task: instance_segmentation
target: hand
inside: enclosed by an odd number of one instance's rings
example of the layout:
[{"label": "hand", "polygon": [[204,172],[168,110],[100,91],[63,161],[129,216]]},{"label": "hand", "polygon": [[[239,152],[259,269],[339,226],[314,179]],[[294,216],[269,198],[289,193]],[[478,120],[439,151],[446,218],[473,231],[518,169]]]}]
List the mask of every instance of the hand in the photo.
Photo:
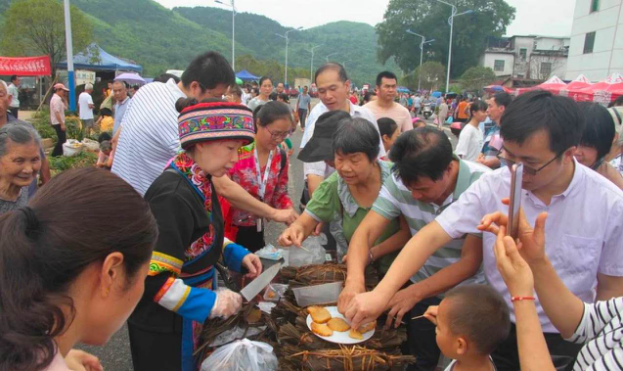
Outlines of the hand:
[{"label": "hand", "polygon": [[290,225],[295,222],[299,215],[292,207],[287,209],[274,209],[268,219],[277,222],[284,223]]},{"label": "hand", "polygon": [[323,224],[322,222],[317,224],[312,233],[313,236],[319,236],[322,232],[323,226],[324,228],[324,222]]},{"label": "hand", "polygon": [[299,223],[295,223],[290,225],[287,229],[282,232],[278,239],[279,244],[284,247],[288,247],[294,245],[300,248],[304,238],[304,233],[303,228]]},{"label": "hand", "polygon": [[437,325],[438,307],[439,306],[429,306],[424,314],[425,319],[426,318],[434,324]]},{"label": "hand", "polygon": [[69,369],[73,371],[103,371],[103,367],[97,357],[81,350],[71,349],[65,358],[65,361]]},{"label": "hand", "polygon": [[[508,288],[511,296],[532,296],[534,289],[534,280],[532,272],[529,266],[519,253],[517,246],[511,237],[506,235],[506,226],[500,226],[496,242],[494,246],[494,252],[497,264],[497,268]],[[521,242],[518,243],[521,247]]]},{"label": "hand", "polygon": [[60,123],[60,126],[62,131],[66,131],[66,127],[64,123]]},{"label": "hand", "polygon": [[241,309],[242,303],[242,299],[241,295],[237,293],[227,289],[219,289],[216,293],[217,295],[215,303],[210,314],[209,318],[215,318],[219,317],[225,319],[226,319],[237,313]]},{"label": "hand", "polygon": [[249,278],[253,279],[260,275],[262,271],[262,264],[260,259],[257,255],[253,254],[247,254],[242,261],[242,265],[247,269],[249,273],[244,276],[245,278]]},{"label": "hand", "polygon": [[399,291],[395,294],[389,302],[386,309],[389,309],[385,328],[390,328],[392,324],[393,320],[395,329],[400,325],[405,314],[408,314],[409,312],[422,298],[417,292],[417,284],[413,284],[407,288]]},{"label": "hand", "polygon": [[[518,239],[521,243],[519,249],[522,256],[530,265],[543,262],[546,258],[545,251],[545,225],[547,217],[547,213],[541,213],[537,218],[533,229],[527,221],[523,210],[520,206],[519,214]],[[485,215],[481,221],[481,223],[477,228],[482,231],[486,231],[497,235],[499,231],[498,226],[507,226],[508,222],[508,215],[499,212]],[[509,205],[509,199],[506,198],[501,201],[505,204]]]},{"label": "hand", "polygon": [[375,321],[381,314],[384,310],[387,302],[392,297],[389,295],[383,294],[373,291],[371,292],[367,292],[356,295],[351,301],[344,315],[354,329],[358,329],[361,324],[363,324]]},{"label": "hand", "polygon": [[345,314],[345,313],[349,306],[352,299],[357,295],[366,292],[365,285],[363,282],[359,283],[352,282],[347,280],[344,288],[340,294],[338,300],[338,310],[341,314]]}]

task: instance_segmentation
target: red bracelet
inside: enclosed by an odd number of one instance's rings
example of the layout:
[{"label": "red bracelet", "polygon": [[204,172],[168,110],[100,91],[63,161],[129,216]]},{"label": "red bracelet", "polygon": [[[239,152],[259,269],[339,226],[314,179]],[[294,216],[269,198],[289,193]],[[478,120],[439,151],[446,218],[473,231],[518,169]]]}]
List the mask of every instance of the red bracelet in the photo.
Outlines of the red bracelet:
[{"label": "red bracelet", "polygon": [[531,296],[514,296],[516,297],[511,297],[511,302],[513,302],[525,300],[530,300],[535,301],[535,297]]}]

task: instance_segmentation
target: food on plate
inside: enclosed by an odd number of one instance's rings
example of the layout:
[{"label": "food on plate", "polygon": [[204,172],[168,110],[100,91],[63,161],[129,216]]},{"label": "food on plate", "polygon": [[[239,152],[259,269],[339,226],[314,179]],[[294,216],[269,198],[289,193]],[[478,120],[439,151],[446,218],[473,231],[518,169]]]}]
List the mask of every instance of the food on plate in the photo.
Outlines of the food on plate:
[{"label": "food on plate", "polygon": [[327,325],[331,330],[339,332],[344,332],[349,330],[350,326],[344,319],[335,317],[330,319],[327,323]]},{"label": "food on plate", "polygon": [[311,315],[313,322],[320,324],[326,323],[327,322],[332,318],[331,315],[327,309],[323,307],[315,306],[311,306],[307,308],[308,313]]},{"label": "food on plate", "polygon": [[360,340],[364,339],[363,338],[363,334],[360,332],[354,329],[351,329],[349,333],[349,337],[353,339]]},{"label": "food on plate", "polygon": [[312,322],[311,326],[312,332],[320,336],[326,337],[334,335],[333,334],[333,330],[326,325],[327,324],[319,324],[315,322]]},{"label": "food on plate", "polygon": [[358,331],[362,333],[363,334],[375,329],[376,325],[376,321],[373,321],[359,327]]}]

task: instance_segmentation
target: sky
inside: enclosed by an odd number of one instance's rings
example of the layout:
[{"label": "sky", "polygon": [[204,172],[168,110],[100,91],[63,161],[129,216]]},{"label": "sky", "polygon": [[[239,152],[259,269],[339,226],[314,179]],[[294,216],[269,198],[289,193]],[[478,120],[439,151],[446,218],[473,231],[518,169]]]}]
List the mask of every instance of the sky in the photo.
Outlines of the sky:
[{"label": "sky", "polygon": [[[383,20],[383,16],[390,0],[234,0],[238,12],[246,12],[264,15],[288,27],[298,27],[309,28],[337,21],[344,20],[367,23],[373,26]],[[534,34],[548,36],[570,36],[575,1],[567,0],[506,0],[508,4],[516,8],[516,18],[507,28],[507,36]],[[176,6],[213,6],[227,8],[227,6],[221,5],[212,0],[154,0],[168,8],[172,8]],[[233,0],[221,0],[226,3]],[[446,6],[440,3],[439,6]]]}]

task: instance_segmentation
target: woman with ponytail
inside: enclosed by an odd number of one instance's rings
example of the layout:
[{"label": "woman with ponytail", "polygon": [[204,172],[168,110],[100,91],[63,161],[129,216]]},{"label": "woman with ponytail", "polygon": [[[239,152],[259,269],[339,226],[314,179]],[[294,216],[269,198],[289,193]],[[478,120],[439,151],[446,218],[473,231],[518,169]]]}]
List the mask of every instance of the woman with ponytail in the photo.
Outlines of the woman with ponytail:
[{"label": "woman with ponytail", "polygon": [[468,121],[460,132],[459,139],[455,151],[456,155],[465,160],[472,161],[476,161],[483,146],[484,140],[484,136],[479,128],[479,124],[485,120],[487,116],[487,105],[484,101],[478,100],[470,105],[469,110],[470,115]]},{"label": "woman with ponytail", "polygon": [[253,119],[251,111],[243,105],[216,100],[198,102],[182,98],[176,107],[181,112],[178,121],[179,135],[182,151],[173,158],[165,170],[150,187],[145,196],[158,223],[160,234],[152,256],[144,294],[129,321],[129,331],[134,371],[184,371],[198,369],[194,355],[197,338],[205,322],[214,318],[228,318],[240,310],[243,298],[237,293],[224,289],[217,291],[214,265],[221,259],[232,270],[239,272],[244,268],[251,279],[261,273],[262,266],[259,258],[243,247],[224,238],[224,227],[222,213],[212,178],[225,175],[238,160],[239,149],[254,140]]},{"label": "woman with ponytail", "polygon": [[79,342],[94,345],[103,345],[124,323],[141,297],[152,251],[158,234],[157,225],[148,205],[134,189],[115,175],[100,169],[90,168],[63,172],[41,188],[27,206],[0,215],[0,370],[15,371],[68,370],[77,355],[82,366],[91,371],[102,369],[97,359],[70,349]]},{"label": "woman with ponytail", "polygon": [[[293,204],[288,194],[288,158],[286,152],[280,148],[280,143],[289,136],[293,129],[294,121],[290,107],[284,103],[277,101],[273,101],[259,107],[254,111],[254,118],[256,130],[254,142],[240,149],[240,159],[229,172],[231,179],[242,186],[248,193],[263,202],[276,209],[293,209]],[[232,223],[237,231],[235,242],[240,244],[255,252],[265,246],[264,235],[265,221],[243,210],[232,208]]]}]

